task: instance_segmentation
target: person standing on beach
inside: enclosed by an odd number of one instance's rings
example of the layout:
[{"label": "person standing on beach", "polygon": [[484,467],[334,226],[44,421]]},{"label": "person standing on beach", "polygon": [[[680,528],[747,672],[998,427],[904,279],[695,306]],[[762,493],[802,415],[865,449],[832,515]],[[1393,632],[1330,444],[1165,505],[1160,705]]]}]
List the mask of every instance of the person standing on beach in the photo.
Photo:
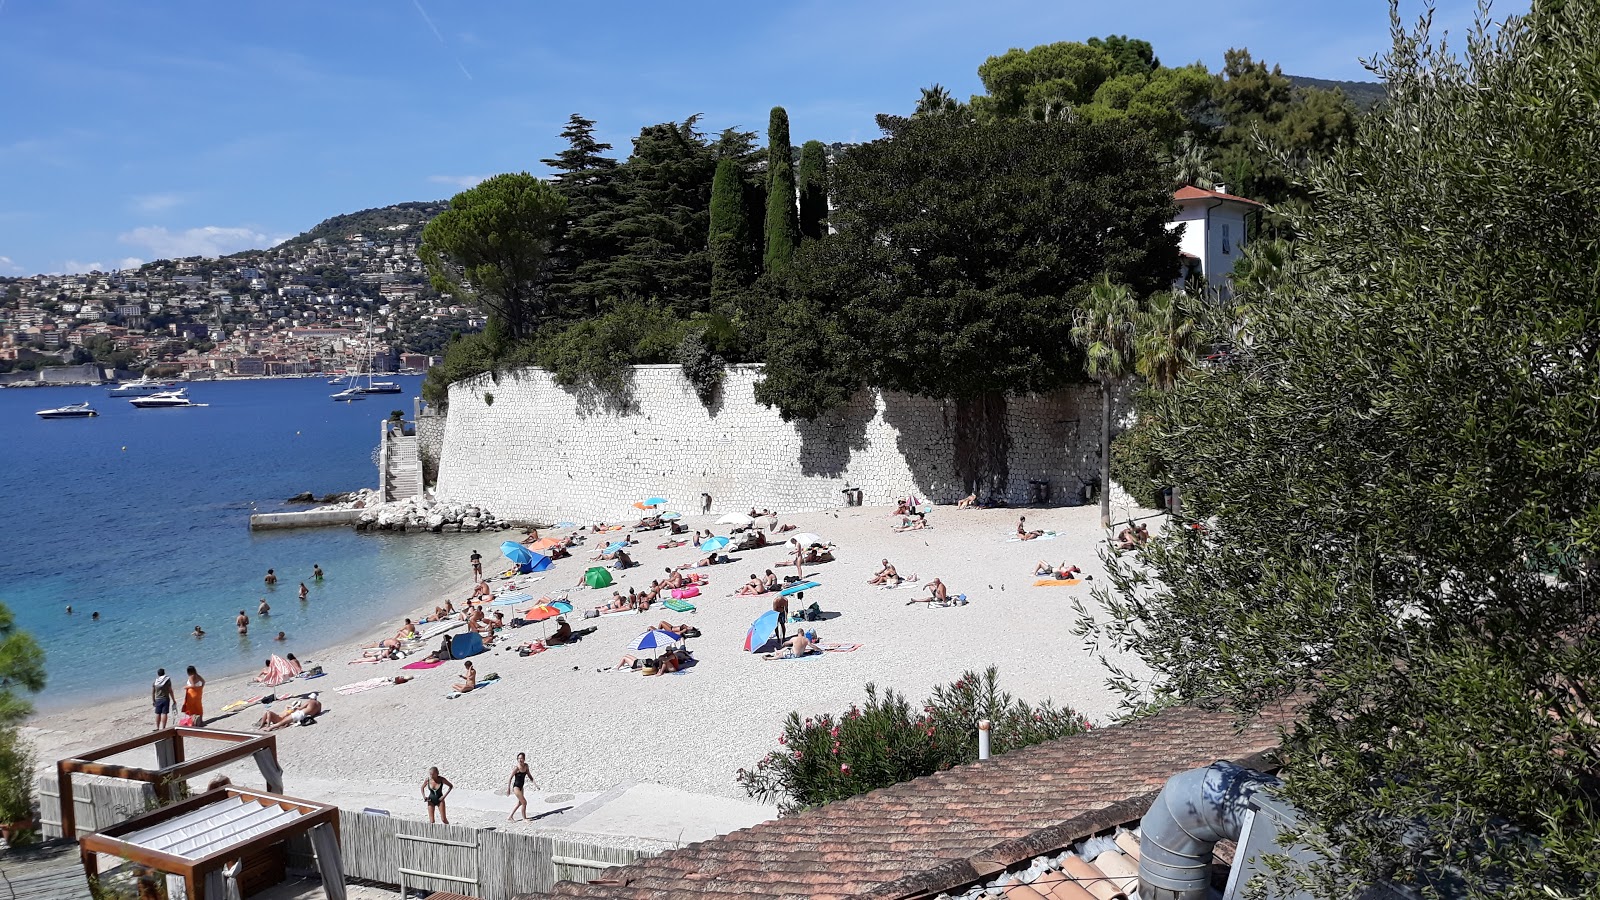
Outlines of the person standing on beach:
[{"label": "person standing on beach", "polygon": [[323,570],[321,570],[320,565],[314,563],[313,570],[313,580],[320,583],[323,580],[324,576]]},{"label": "person standing on beach", "polygon": [[185,716],[191,717],[192,727],[203,727],[203,693],[206,682],[198,673],[193,665],[187,667],[187,676],[184,699],[182,704],[181,711]]},{"label": "person standing on beach", "polygon": [[780,594],[773,600],[772,609],[778,614],[777,625],[778,640],[782,641],[786,639],[786,626],[789,614],[789,602],[787,597]]},{"label": "person standing on beach", "polygon": [[474,578],[481,581],[482,571],[481,555],[475,550],[471,553],[470,560]]},{"label": "person standing on beach", "polygon": [[702,492],[701,498],[702,500],[702,514],[709,514],[712,504],[712,498],[710,494],[706,492]]},{"label": "person standing on beach", "polygon": [[169,714],[175,695],[174,689],[170,678],[166,674],[164,668],[158,668],[157,676],[152,684],[152,700],[155,717],[155,730],[162,730],[166,728]]},{"label": "person standing on beach", "polygon": [[300,602],[305,602],[308,598],[309,590],[305,583],[301,582],[299,585],[298,595]]},{"label": "person standing on beach", "polygon": [[437,766],[430,768],[427,776],[421,786],[422,795],[428,807],[430,825],[434,822],[436,808],[441,824],[449,824],[446,808],[446,799],[453,790],[453,784],[441,774]]},{"label": "person standing on beach", "polygon": [[[517,813],[520,809],[523,820],[531,820],[526,811],[527,802],[524,793],[524,783],[531,780],[531,771],[526,759],[525,753],[517,753],[516,763],[510,774],[506,791],[508,795],[513,795],[516,799],[516,804],[508,817],[508,821],[515,821]],[[532,788],[539,790],[536,781]]]},{"label": "person standing on beach", "polygon": [[275,569],[269,568],[264,579],[264,582],[269,588],[275,586],[278,580],[274,570]]},{"label": "person standing on beach", "polygon": [[239,634],[243,636],[247,634],[250,619],[246,613],[242,608],[236,618],[236,626]]}]

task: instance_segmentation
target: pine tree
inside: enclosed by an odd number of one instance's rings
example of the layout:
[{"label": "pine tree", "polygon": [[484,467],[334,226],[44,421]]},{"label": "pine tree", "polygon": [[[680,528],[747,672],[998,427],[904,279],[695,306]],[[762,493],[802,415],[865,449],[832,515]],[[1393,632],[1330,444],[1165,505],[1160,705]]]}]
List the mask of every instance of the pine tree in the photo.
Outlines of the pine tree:
[{"label": "pine tree", "polygon": [[552,257],[554,292],[587,301],[591,312],[597,311],[600,299],[584,289],[595,273],[617,253],[618,245],[611,230],[619,202],[617,160],[602,154],[613,146],[594,139],[594,122],[574,113],[560,136],[568,142],[568,147],[553,158],[540,160],[555,173],[551,180],[558,192],[567,198],[567,218],[565,232]]},{"label": "pine tree", "polygon": [[799,225],[803,237],[815,239],[824,236],[827,232],[828,203],[829,191],[826,148],[820,141],[812,140],[802,146],[798,178],[799,198]]},{"label": "pine tree", "polygon": [[768,164],[768,189],[766,219],[766,247],[764,261],[764,269],[772,275],[781,276],[788,272],[800,235],[788,117],[784,107],[773,107],[769,123]]},{"label": "pine tree", "polygon": [[711,271],[711,296],[714,303],[731,297],[750,283],[755,273],[750,251],[750,224],[744,200],[744,176],[734,158],[725,156],[718,162],[713,182],[710,204],[710,222],[709,247]]}]

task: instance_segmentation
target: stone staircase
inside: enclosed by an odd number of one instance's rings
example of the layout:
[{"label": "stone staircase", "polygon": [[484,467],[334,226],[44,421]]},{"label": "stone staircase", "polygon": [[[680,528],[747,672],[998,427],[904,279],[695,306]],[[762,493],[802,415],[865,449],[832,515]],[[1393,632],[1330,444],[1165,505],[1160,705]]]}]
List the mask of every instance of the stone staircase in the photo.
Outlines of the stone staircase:
[{"label": "stone staircase", "polygon": [[422,492],[422,472],[417,438],[413,435],[405,436],[395,433],[388,437],[388,460],[384,478],[384,500],[389,501],[400,501],[419,496]]}]

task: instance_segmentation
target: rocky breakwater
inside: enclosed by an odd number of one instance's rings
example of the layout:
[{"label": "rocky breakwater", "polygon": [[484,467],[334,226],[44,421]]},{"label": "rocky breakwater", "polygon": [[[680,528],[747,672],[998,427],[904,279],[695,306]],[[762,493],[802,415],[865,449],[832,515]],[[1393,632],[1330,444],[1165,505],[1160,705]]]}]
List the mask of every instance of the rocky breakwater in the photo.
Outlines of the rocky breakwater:
[{"label": "rocky breakwater", "polygon": [[425,498],[411,498],[403,501],[369,505],[363,510],[356,523],[357,530],[368,531],[374,530],[414,532],[470,532],[497,531],[512,528],[511,524],[497,519],[492,512],[477,505],[454,502],[438,502]]}]

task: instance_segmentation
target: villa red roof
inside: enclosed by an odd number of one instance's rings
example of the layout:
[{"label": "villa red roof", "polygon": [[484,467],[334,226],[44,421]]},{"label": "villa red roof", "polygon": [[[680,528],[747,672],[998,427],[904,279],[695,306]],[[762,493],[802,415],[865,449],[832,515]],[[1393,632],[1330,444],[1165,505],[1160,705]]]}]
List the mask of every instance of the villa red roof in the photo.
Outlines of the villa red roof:
[{"label": "villa red roof", "polygon": [[1130,724],[1108,727],[1013,752],[775,820],[605,872],[600,882],[556,884],[549,896],[614,900],[694,900],[715,895],[774,898],[870,898],[878,900],[936,893],[971,882],[1094,833],[1140,818],[1170,775],[1222,759],[1260,767],[1278,744],[1278,727],[1290,721],[1287,711],[1272,711],[1237,731],[1231,714],[1176,707]]},{"label": "villa red roof", "polygon": [[1174,199],[1181,201],[1214,199],[1235,202],[1259,207],[1263,205],[1252,200],[1234,195],[1199,188],[1194,186],[1187,185],[1174,192]]}]

